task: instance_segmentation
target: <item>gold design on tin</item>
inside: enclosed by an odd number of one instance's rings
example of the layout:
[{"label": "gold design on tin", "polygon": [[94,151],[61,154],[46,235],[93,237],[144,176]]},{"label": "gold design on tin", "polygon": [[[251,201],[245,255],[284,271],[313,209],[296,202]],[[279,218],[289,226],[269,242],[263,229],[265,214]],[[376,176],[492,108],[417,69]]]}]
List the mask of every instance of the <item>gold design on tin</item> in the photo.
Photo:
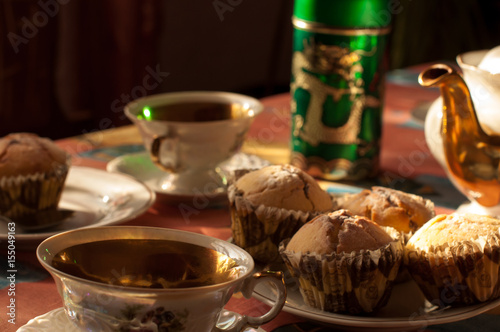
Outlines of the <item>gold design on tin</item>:
[{"label": "gold design on tin", "polygon": [[300,115],[295,115],[294,117],[293,115],[294,127],[293,136],[298,136],[301,129],[304,123],[304,118]]},{"label": "gold design on tin", "polygon": [[[300,88],[309,92],[310,99],[305,119],[304,118],[301,128],[295,128],[293,135],[299,137],[312,146],[316,146],[321,143],[334,144],[365,144],[358,137],[361,127],[361,115],[366,106],[380,106],[380,101],[373,97],[365,96],[364,86],[365,82],[361,77],[363,69],[359,62],[363,56],[369,56],[375,54],[377,47],[368,52],[357,50],[352,52],[347,48],[334,45],[317,44],[312,37],[308,42],[304,40],[304,52],[294,51],[292,62],[292,73],[294,80],[291,85],[292,96],[296,89]],[[328,97],[332,97],[335,102],[339,102],[341,98],[347,95],[352,104],[349,117],[345,124],[339,127],[330,127],[323,124],[322,119],[324,105]],[[321,81],[318,75],[330,75],[337,74],[348,83],[346,88],[335,88]],[[299,115],[294,115],[294,123],[300,123],[295,118]],[[296,108],[292,112],[296,114]]]}]

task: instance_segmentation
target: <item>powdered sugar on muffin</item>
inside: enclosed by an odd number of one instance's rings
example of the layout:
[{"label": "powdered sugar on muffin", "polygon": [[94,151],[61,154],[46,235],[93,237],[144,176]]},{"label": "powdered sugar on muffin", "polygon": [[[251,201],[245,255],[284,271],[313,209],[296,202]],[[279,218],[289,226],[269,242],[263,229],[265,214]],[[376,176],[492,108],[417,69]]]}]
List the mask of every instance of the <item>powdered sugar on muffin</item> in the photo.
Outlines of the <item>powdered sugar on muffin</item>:
[{"label": "powdered sugar on muffin", "polygon": [[286,249],[296,252],[314,252],[318,254],[326,254],[334,252],[338,253],[365,250],[376,250],[393,241],[393,238],[386,233],[379,225],[361,216],[355,216],[347,210],[341,210],[328,214],[321,215],[306,223],[300,230],[300,235],[292,237]]},{"label": "powdered sugar on muffin", "polygon": [[296,167],[289,165],[273,165],[246,174],[239,179],[235,184],[237,189],[242,193],[243,197],[255,206],[262,205],[282,208],[290,210],[311,211],[327,211],[333,207],[333,202],[330,196],[324,191],[320,187],[316,181],[312,177]]},{"label": "powdered sugar on muffin", "polygon": [[435,216],[434,204],[429,200],[416,195],[384,187],[372,187],[372,190],[364,190],[359,193],[345,196],[343,200],[340,204],[340,208],[347,209],[357,215],[361,215],[366,217],[380,225],[393,227],[400,231],[407,233],[414,232],[430,219]]}]

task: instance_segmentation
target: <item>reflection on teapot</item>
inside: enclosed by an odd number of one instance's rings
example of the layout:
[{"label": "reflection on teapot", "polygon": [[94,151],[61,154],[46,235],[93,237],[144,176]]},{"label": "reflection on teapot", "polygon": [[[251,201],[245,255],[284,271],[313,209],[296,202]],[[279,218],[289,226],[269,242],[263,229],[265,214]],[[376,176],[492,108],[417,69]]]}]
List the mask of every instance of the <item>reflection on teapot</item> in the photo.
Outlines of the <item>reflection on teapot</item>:
[{"label": "reflection on teapot", "polygon": [[[464,80],[456,70],[446,64],[436,64],[423,71],[419,77],[419,83],[423,86],[430,87],[439,86],[442,94],[442,115],[440,127],[444,163],[450,178],[456,187],[464,193],[471,201],[476,202],[485,207],[493,207],[500,204],[500,136],[486,126],[482,126],[478,118],[470,92]],[[500,107],[500,103],[494,106]]]}]

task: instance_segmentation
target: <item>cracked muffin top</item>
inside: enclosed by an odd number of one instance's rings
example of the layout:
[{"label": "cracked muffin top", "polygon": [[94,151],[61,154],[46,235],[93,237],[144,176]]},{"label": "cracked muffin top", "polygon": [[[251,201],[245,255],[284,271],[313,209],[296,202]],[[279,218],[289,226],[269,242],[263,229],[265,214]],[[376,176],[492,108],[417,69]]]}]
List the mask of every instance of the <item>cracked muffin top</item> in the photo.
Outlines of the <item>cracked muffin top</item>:
[{"label": "cracked muffin top", "polygon": [[380,226],[376,223],[361,216],[357,216],[346,210],[339,210],[331,213],[318,216],[310,221],[300,228],[287,245],[286,250],[294,252],[322,254],[359,252],[361,250],[377,250],[395,240]]},{"label": "cracked muffin top", "polygon": [[290,165],[272,165],[248,173],[244,175],[235,182],[236,191],[253,205],[257,206],[261,205],[273,207],[282,208],[289,210],[310,211],[328,211],[333,209],[333,201],[329,194],[324,191],[312,177],[298,168]]},{"label": "cracked muffin top", "polygon": [[458,244],[467,241],[475,242],[484,244],[490,239],[495,238],[497,242],[500,237],[500,220],[489,216],[466,213],[453,213],[448,215],[443,214],[435,217],[423,225],[409,240],[407,244],[407,249],[413,249],[417,248],[425,250],[433,246],[440,246],[446,243],[449,245]]},{"label": "cracked muffin top", "polygon": [[435,216],[434,204],[429,200],[416,195],[388,188],[375,186],[370,190],[364,190],[356,194],[347,195],[340,204],[340,208],[348,210],[357,215],[364,216],[383,226],[389,226],[406,233],[414,232],[429,220]]},{"label": "cracked muffin top", "polygon": [[60,148],[51,140],[47,138],[42,138],[35,134],[29,133],[12,133],[0,139],[0,176],[10,176],[25,175],[37,173],[45,173],[53,171],[55,167],[67,164],[68,155],[64,150]]}]

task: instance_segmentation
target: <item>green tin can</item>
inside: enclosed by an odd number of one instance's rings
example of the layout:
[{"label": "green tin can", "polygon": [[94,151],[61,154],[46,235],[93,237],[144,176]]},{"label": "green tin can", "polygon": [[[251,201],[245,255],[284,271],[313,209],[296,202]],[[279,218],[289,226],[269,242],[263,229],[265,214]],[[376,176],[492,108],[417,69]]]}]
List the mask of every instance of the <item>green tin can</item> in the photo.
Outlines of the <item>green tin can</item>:
[{"label": "green tin can", "polygon": [[375,176],[378,172],[382,126],[382,118],[384,83],[387,38],[390,31],[391,12],[389,6],[390,0],[295,0],[293,19],[294,33],[291,78],[292,114],[291,163],[305,170],[313,176],[330,180],[356,180]]}]

